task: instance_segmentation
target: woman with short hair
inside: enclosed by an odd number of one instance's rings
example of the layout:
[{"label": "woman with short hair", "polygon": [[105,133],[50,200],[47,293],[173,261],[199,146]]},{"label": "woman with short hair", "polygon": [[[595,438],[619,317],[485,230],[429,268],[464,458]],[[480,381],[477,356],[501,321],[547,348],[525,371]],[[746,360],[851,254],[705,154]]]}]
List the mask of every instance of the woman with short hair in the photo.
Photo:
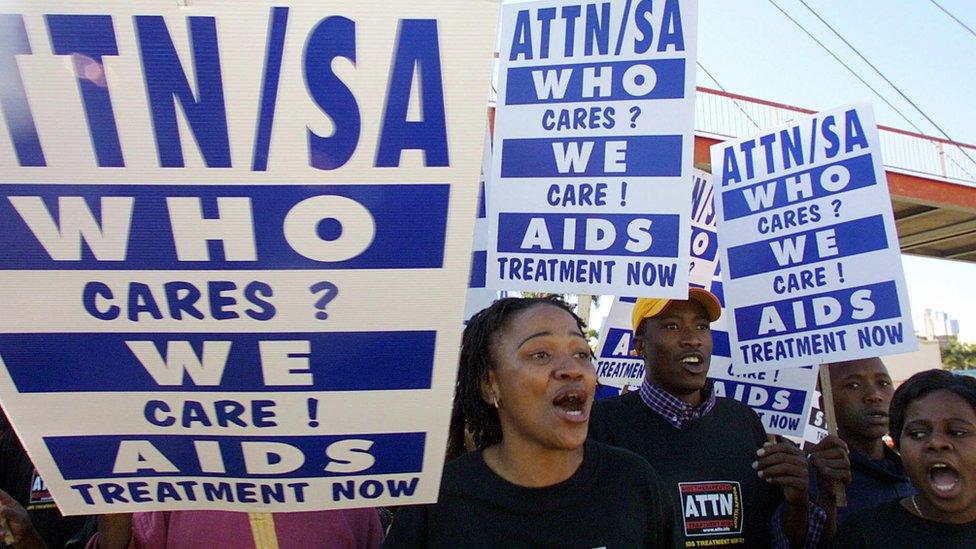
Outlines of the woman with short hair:
[{"label": "woman with short hair", "polygon": [[914,375],[895,391],[890,408],[891,434],[898,447],[905,470],[917,490],[915,495],[855,513],[844,524],[834,540],[835,547],[908,547],[969,548],[976,547],[976,379],[952,374],[942,370],[929,370]]},{"label": "woman with short hair", "polygon": [[[402,509],[395,517],[385,547],[672,547],[674,525],[672,504],[659,477],[645,460],[628,451],[585,440],[596,381],[592,358],[581,320],[561,300],[545,298],[504,298],[473,317],[464,332],[448,452],[453,460],[446,463],[437,504]],[[477,449],[463,452],[466,429]]]}]

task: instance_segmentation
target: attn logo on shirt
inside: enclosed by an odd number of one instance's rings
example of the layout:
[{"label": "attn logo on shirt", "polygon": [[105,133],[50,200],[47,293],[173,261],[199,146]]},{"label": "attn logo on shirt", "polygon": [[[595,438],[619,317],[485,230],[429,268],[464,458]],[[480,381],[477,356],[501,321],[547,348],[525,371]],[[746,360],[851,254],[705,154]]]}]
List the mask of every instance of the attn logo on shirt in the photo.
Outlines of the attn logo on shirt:
[{"label": "attn logo on shirt", "polygon": [[30,511],[34,510],[50,508],[55,506],[54,501],[43,479],[35,469],[33,472],[31,483],[30,496],[26,510]]},{"label": "attn logo on shirt", "polygon": [[[679,495],[684,517],[684,531],[687,538],[707,536],[728,536],[742,533],[743,521],[742,499],[740,484],[734,481],[710,481],[704,482],[678,483]],[[715,545],[701,542],[686,542],[686,546],[696,546]],[[739,540],[721,540],[726,542],[735,543]]]}]

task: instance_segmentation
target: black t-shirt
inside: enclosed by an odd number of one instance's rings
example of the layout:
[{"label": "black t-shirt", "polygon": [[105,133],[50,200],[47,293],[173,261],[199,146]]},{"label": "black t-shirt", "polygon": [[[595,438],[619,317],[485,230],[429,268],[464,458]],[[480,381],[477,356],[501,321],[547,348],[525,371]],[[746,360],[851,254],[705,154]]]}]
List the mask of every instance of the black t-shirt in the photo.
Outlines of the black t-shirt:
[{"label": "black t-shirt", "polygon": [[529,488],[515,485],[501,478],[487,466],[480,451],[470,452],[445,465],[437,504],[403,508],[396,514],[384,547],[457,547],[472,548],[519,547],[673,547],[674,528],[672,502],[666,494],[664,485],[652,468],[643,460],[630,452],[587,441],[582,464],[570,479],[549,487]]},{"label": "black t-shirt", "polygon": [[895,547],[904,548],[971,549],[976,546],[976,521],[963,524],[948,524],[931,521],[918,517],[903,507],[899,500],[887,503],[852,514],[840,528],[833,541],[834,548],[888,548]]},{"label": "black t-shirt", "polygon": [[[26,509],[35,529],[49,548],[64,547],[68,541],[82,530],[85,525],[86,517],[82,516],[63,517],[46,487],[12,429],[8,427],[0,431],[0,489],[6,492]],[[79,538],[78,542],[83,545],[86,540]]]},{"label": "black t-shirt", "polygon": [[751,465],[757,458],[756,451],[765,443],[765,430],[752,409],[734,400],[718,397],[713,409],[701,419],[686,421],[679,430],[648,407],[636,391],[622,396],[596,402],[591,415],[589,435],[593,439],[630,450],[647,459],[664,480],[676,501],[676,519],[680,545],[685,547],[734,546],[764,547],[769,545],[769,523],[776,509],[782,502],[782,491],[758,477]]}]

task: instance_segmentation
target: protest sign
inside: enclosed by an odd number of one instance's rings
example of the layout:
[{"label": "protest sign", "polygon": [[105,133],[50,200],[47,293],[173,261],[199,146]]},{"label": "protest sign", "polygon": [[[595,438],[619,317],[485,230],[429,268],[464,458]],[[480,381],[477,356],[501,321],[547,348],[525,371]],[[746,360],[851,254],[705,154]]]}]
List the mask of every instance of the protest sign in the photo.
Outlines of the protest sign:
[{"label": "protest sign", "polygon": [[[803,436],[810,412],[811,401],[817,380],[816,371],[809,368],[793,368],[773,371],[743,372],[737,369],[731,358],[726,316],[723,310],[723,316],[711,324],[712,352],[708,376],[713,382],[716,396],[735,399],[751,407],[759,416],[767,433],[799,438]],[[597,354],[597,370],[599,383],[604,386],[635,390],[642,383],[645,372],[644,360],[631,354],[632,340],[631,313],[635,298],[618,298],[614,302],[603,328]],[[710,289],[722,301],[722,281],[716,277]]]},{"label": "protest sign", "polygon": [[471,251],[485,106],[479,90],[487,86],[497,4],[483,1],[330,4],[196,1],[186,8],[171,1],[6,2],[0,20],[0,81],[4,82],[0,142],[0,293],[8,311],[0,321],[0,401],[62,510],[69,514],[184,509],[293,511],[434,501],[442,467]]},{"label": "protest sign", "polygon": [[792,368],[767,371],[743,371],[733,359],[729,343],[730,337],[728,310],[725,306],[725,293],[721,275],[717,274],[710,289],[723,305],[723,315],[712,324],[713,348],[709,378],[714,379],[716,395],[735,399],[748,405],[757,413],[767,433],[791,437],[797,439],[802,438],[805,432],[817,383],[817,371],[811,367]]},{"label": "protest sign", "polygon": [[[639,386],[644,377],[643,361],[629,354],[633,347],[631,339],[631,310],[636,297],[616,297],[601,331],[597,349],[597,366],[600,383],[605,386],[618,388]],[[714,193],[711,181],[711,174],[695,168],[692,172],[692,186],[691,231],[689,253],[691,258],[689,274],[690,284],[699,287],[710,287],[717,269],[717,237],[713,201]]]},{"label": "protest sign", "polygon": [[752,137],[727,141],[711,147],[720,233],[720,251],[729,308],[733,321],[732,346],[734,362],[747,372],[913,351],[917,345],[907,296],[896,232],[873,113],[869,105],[856,105],[799,118],[783,126]]},{"label": "protest sign", "polygon": [[744,373],[738,373],[731,363],[722,368],[723,358],[713,354],[713,362],[708,377],[713,379],[716,396],[732,398],[750,406],[758,415],[767,433],[801,439],[806,429],[810,411],[810,404],[816,380],[816,371],[808,367]]},{"label": "protest sign", "polygon": [[596,352],[596,366],[599,385],[608,387],[632,389],[639,387],[645,376],[645,368],[643,359],[633,354],[633,332],[631,324],[631,314],[636,298],[630,297],[615,297],[607,317],[602,326]]},{"label": "protest sign", "polygon": [[823,411],[822,396],[819,390],[815,392],[810,417],[808,421],[807,427],[803,434],[802,445],[805,451],[809,452],[811,448],[825,438],[828,434],[826,419]]},{"label": "protest sign", "polygon": [[685,297],[687,292],[690,197],[689,183],[692,170],[697,2],[689,0],[658,3],[621,1],[596,3],[552,0],[502,5],[497,104],[489,208],[488,286],[503,289],[585,294]]},{"label": "protest sign", "polygon": [[691,222],[689,283],[693,286],[707,288],[711,285],[717,269],[718,259],[718,239],[714,206],[714,192],[711,174],[695,168],[692,172],[692,199]]},{"label": "protest sign", "polygon": [[487,176],[489,174],[491,154],[491,137],[490,129],[486,131],[482,165],[481,179],[477,213],[474,229],[472,259],[471,270],[465,305],[464,320],[470,319],[474,314],[487,307],[497,298],[497,291],[487,288],[485,283],[486,271],[488,229],[487,225],[486,198],[488,185]]}]

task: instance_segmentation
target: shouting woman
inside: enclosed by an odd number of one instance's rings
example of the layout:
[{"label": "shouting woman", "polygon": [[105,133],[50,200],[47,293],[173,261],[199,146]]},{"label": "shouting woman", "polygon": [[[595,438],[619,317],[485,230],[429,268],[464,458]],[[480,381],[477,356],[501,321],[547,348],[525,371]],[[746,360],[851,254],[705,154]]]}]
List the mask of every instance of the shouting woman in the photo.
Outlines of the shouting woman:
[{"label": "shouting woman", "polygon": [[976,379],[954,375],[944,370],[929,370],[914,375],[896,390],[891,402],[890,413],[891,434],[897,444],[905,470],[917,491],[915,495],[888,503],[854,514],[842,527],[834,541],[836,547],[907,547],[970,548],[976,546]]},{"label": "shouting woman", "polygon": [[[395,517],[385,547],[512,547],[527,546],[592,547],[669,547],[673,544],[673,507],[658,476],[645,460],[627,451],[587,440],[588,421],[597,379],[581,320],[560,300],[541,298],[509,298],[500,300],[473,317],[464,332],[448,453],[442,481],[437,504],[402,509]],[[476,450],[463,454],[466,434]]]}]

